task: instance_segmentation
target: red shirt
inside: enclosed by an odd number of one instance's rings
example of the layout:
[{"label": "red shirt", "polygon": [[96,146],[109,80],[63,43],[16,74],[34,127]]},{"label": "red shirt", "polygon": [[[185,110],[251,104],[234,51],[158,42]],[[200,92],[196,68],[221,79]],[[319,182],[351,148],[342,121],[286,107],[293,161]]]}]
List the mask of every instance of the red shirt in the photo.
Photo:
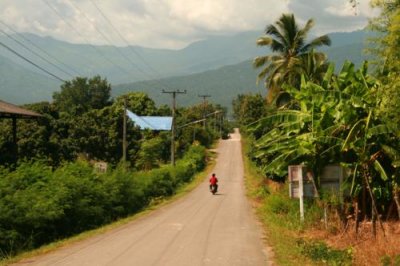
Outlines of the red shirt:
[{"label": "red shirt", "polygon": [[210,181],[210,184],[213,185],[217,184],[218,180],[215,176],[212,176],[209,181]]}]

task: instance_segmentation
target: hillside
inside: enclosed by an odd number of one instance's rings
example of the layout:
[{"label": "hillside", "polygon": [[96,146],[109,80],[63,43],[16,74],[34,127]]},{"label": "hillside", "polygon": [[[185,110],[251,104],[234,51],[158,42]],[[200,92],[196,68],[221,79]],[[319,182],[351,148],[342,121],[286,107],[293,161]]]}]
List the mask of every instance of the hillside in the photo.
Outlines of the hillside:
[{"label": "hillside", "polygon": [[[187,95],[179,95],[178,102],[182,105],[190,105],[198,103],[203,100],[197,96],[205,94],[211,95],[210,101],[231,108],[232,101],[238,94],[251,93],[260,93],[265,94],[267,90],[263,87],[263,83],[256,85],[256,80],[259,70],[252,67],[252,60],[250,59],[237,64],[223,67],[218,69],[206,71],[201,73],[184,76],[174,77],[159,80],[138,82],[113,86],[113,95],[116,96],[123,94],[129,91],[143,91],[147,93],[159,104],[170,104],[170,96],[161,93],[162,89],[174,89],[187,90]],[[363,47],[363,43],[354,43],[345,45],[341,47],[330,48],[325,50],[328,55],[329,60],[336,64],[336,70],[339,70],[345,60],[353,61],[356,65],[360,65],[365,58],[362,53]]]},{"label": "hillside", "polygon": [[255,83],[257,75],[257,71],[252,67],[251,60],[247,60],[238,64],[224,67],[218,69],[185,76],[168,78],[155,81],[149,81],[113,86],[113,96],[117,96],[125,93],[129,91],[143,91],[147,93],[155,100],[157,104],[170,104],[171,100],[170,95],[162,93],[162,89],[169,90],[186,90],[187,94],[180,94],[177,100],[178,105],[185,106],[200,103],[203,99],[197,96],[207,94],[213,96],[207,100],[213,103],[217,103],[230,108],[232,100],[239,94],[244,93],[266,93],[262,83],[257,87]]},{"label": "hillside", "polygon": [[[212,36],[204,40],[193,43],[183,49],[177,50],[153,49],[136,46],[126,47],[98,46],[83,44],[73,44],[57,40],[50,37],[41,37],[31,34],[23,33],[24,39],[16,35],[11,36],[41,54],[43,53],[29,43],[26,38],[69,67],[57,64],[71,74],[83,76],[91,76],[99,74],[115,84],[162,78],[171,76],[192,74],[240,62],[257,54],[257,48],[254,41],[259,33],[250,32],[231,36]],[[5,36],[0,36],[0,41],[14,49],[19,53],[64,79],[72,78],[68,74],[63,72],[29,52],[13,40]],[[0,55],[25,68],[35,72],[40,71],[1,47]],[[45,59],[49,57],[44,54]]]},{"label": "hillside", "polygon": [[18,104],[36,102],[46,100],[50,100],[54,91],[58,90],[60,85],[59,81],[28,70],[21,67],[0,56],[0,98],[13,103]]},{"label": "hillside", "polygon": [[[0,40],[31,60],[67,81],[77,75],[91,77],[98,74],[105,78],[114,85],[115,90],[114,95],[118,95],[122,90],[135,89],[142,89],[155,96],[156,101],[160,103],[167,103],[166,95],[156,95],[164,87],[186,89],[193,92],[186,103],[192,103],[198,100],[194,95],[206,93],[214,96],[213,101],[228,103],[238,93],[245,93],[249,91],[264,91],[260,88],[255,89],[255,81],[257,72],[251,69],[250,63],[246,64],[241,62],[251,59],[258,55],[264,55],[269,51],[262,47],[256,47],[255,41],[263,32],[246,32],[231,36],[211,36],[206,39],[193,43],[181,50],[152,49],[140,47],[123,47],[118,50],[109,46],[92,46],[81,44],[73,44],[57,40],[50,37],[41,37],[31,34],[22,35],[50,54],[54,56],[65,65],[55,64],[73,75],[69,76],[53,66],[29,53],[13,41],[5,36],[0,37]],[[4,49],[0,48],[1,78],[4,82],[0,83],[0,98],[15,103],[25,103],[50,99],[53,92],[59,89],[59,83]],[[331,60],[341,65],[346,58],[359,64],[363,59],[362,50],[364,41],[367,35],[363,30],[349,33],[331,33],[332,46],[324,50],[330,56]],[[232,96],[225,98],[225,92]],[[122,58],[121,53],[128,56]],[[114,84],[127,84],[118,86]],[[14,36],[22,41],[19,36]]]}]

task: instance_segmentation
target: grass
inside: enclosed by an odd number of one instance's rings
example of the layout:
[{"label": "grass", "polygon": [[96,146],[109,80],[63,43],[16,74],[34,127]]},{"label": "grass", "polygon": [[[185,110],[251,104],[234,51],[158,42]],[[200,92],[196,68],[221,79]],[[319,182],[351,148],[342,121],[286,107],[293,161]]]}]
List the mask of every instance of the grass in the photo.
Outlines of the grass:
[{"label": "grass", "polygon": [[[329,248],[324,242],[309,239],[304,237],[304,233],[308,228],[312,227],[321,210],[314,205],[309,203],[308,213],[305,223],[300,223],[298,201],[293,199],[289,199],[287,188],[283,185],[270,182],[262,175],[252,161],[249,160],[247,156],[244,156],[245,174],[245,182],[248,196],[254,204],[258,216],[263,225],[267,240],[268,245],[272,246],[272,257],[275,264],[280,265],[351,265],[352,261],[352,256],[351,249],[346,249],[342,250]],[[248,145],[244,136],[242,143],[243,154],[247,155]]]},{"label": "grass", "polygon": [[184,184],[179,188],[178,188],[176,193],[170,197],[166,198],[158,198],[157,200],[153,200],[149,206],[143,210],[133,215],[96,229],[84,232],[75,236],[51,243],[34,250],[24,252],[14,257],[11,257],[0,261],[0,266],[5,266],[29,258],[42,255],[63,247],[71,245],[75,243],[106,232],[136,220],[141,217],[145,216],[156,210],[181,198],[196,188],[200,183],[204,181],[206,175],[211,172],[215,165],[216,152],[208,151],[208,160],[207,167],[203,171],[196,174],[191,182]]}]

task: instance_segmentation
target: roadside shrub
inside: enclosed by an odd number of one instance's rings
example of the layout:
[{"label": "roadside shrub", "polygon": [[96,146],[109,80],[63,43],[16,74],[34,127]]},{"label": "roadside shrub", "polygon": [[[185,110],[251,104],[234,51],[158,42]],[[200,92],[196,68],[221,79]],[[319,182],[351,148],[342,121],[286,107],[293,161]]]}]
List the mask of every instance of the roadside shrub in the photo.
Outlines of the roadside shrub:
[{"label": "roadside shrub", "polygon": [[20,251],[20,250],[35,247],[40,241],[46,241],[51,230],[53,220],[63,215],[54,199],[51,188],[48,184],[52,173],[50,168],[38,162],[32,164],[24,163],[18,166],[15,171],[9,172],[5,170],[1,171],[0,182],[0,247],[1,253],[10,254]]},{"label": "roadside shrub", "polygon": [[308,242],[303,240],[299,240],[297,244],[301,250],[301,253],[312,259],[313,261],[317,262],[321,262],[327,265],[352,265],[352,249],[342,250],[338,250],[330,248],[323,242]]},{"label": "roadside shrub", "polygon": [[88,230],[132,214],[145,207],[154,199],[173,195],[180,184],[190,181],[196,172],[202,170],[205,165],[205,149],[198,146],[192,146],[182,160],[178,160],[175,168],[169,165],[165,165],[160,168],[145,172],[131,172],[125,169],[122,165],[114,170],[104,173],[96,173],[88,163],[80,161],[67,163],[54,171],[43,163],[22,163],[14,172],[0,167],[0,258],[13,255],[25,250],[35,248],[46,243]]},{"label": "roadside shrub", "polygon": [[112,172],[104,176],[104,182],[107,189],[109,206],[107,206],[107,212],[110,216],[110,220],[114,220],[120,217],[124,217],[141,209],[148,204],[148,197],[145,193],[145,182],[139,178],[141,177],[136,173],[132,173],[125,170],[123,166],[120,166]]}]

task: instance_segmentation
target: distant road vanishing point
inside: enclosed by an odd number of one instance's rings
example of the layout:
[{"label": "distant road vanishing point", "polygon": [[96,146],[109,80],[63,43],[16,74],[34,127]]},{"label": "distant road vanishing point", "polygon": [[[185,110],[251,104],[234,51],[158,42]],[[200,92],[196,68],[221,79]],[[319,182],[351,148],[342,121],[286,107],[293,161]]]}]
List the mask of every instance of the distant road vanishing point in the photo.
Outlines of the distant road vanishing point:
[{"label": "distant road vanishing point", "polygon": [[217,195],[212,195],[208,190],[208,178],[196,189],[184,197],[143,217],[108,232],[56,250],[47,254],[26,259],[12,265],[69,266],[125,266],[169,265],[173,266],[220,265],[232,266],[239,265],[269,265],[268,256],[262,241],[262,232],[256,220],[245,195],[243,176],[244,176],[240,137],[237,129],[230,139],[221,141],[217,150],[218,154],[217,163],[213,171],[219,179],[219,191]]}]

